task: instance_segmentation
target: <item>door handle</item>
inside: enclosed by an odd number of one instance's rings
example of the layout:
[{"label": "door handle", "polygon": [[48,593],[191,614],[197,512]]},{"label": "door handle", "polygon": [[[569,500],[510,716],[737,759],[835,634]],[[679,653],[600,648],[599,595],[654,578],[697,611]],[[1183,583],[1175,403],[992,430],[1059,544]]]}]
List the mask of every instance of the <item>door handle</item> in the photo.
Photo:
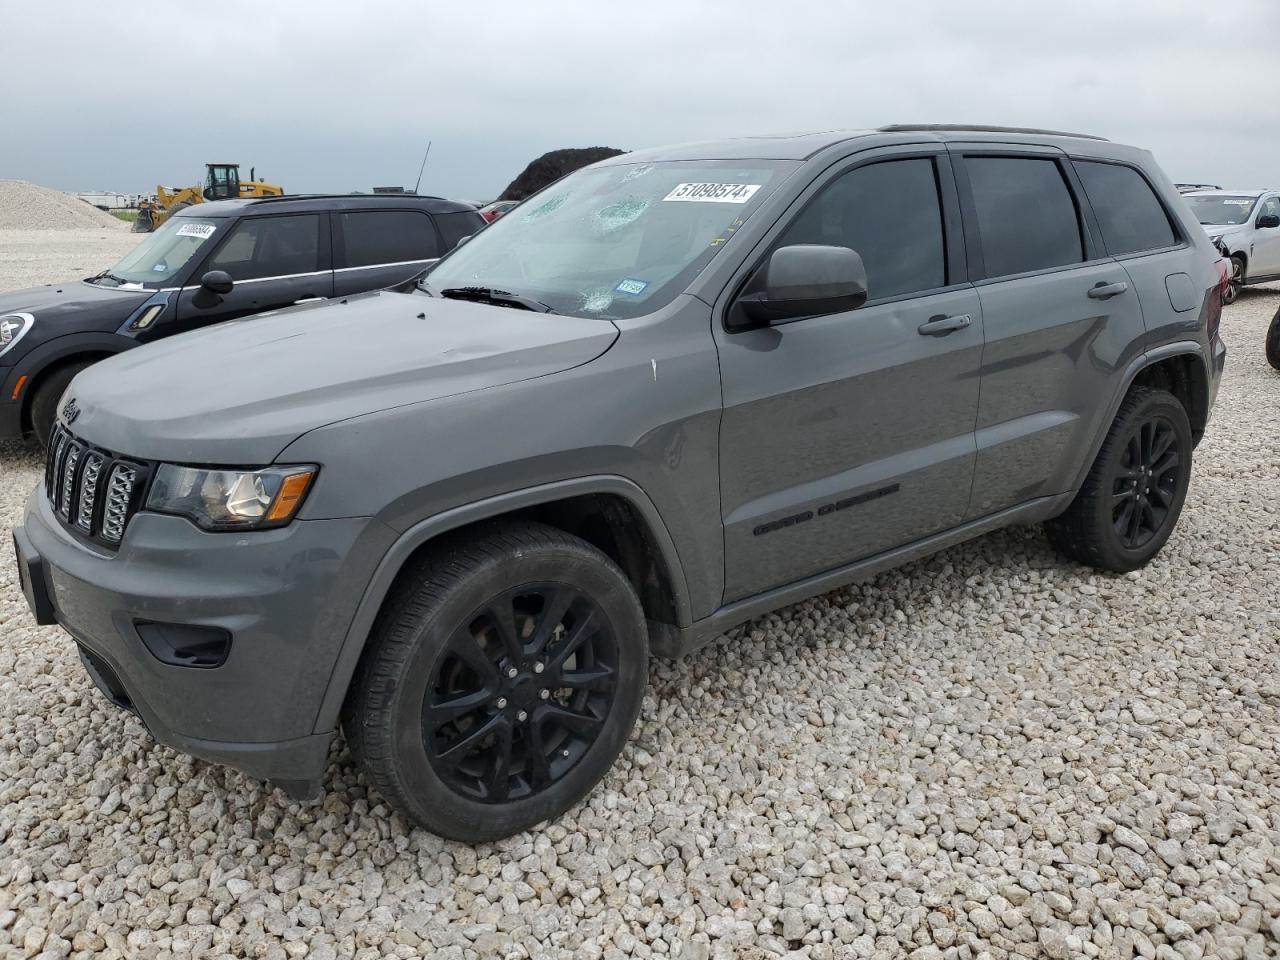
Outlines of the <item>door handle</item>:
[{"label": "door handle", "polygon": [[1104,300],[1122,294],[1128,290],[1128,284],[1124,282],[1104,283],[1100,282],[1088,290],[1088,297],[1095,299]]},{"label": "door handle", "polygon": [[969,327],[972,321],[970,315],[956,315],[952,316],[940,315],[932,318],[918,327],[919,334],[929,336],[942,336]]}]

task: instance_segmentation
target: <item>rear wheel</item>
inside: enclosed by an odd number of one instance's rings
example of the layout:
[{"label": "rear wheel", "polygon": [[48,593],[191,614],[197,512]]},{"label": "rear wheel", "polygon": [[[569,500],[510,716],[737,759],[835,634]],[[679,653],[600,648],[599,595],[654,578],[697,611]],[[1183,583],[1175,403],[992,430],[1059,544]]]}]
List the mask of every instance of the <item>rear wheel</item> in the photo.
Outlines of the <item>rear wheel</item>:
[{"label": "rear wheel", "polygon": [[1180,402],[1167,391],[1145,387],[1131,388],[1079,493],[1065,513],[1045,524],[1051,543],[1066,556],[1104,571],[1125,572],[1144,566],[1162,548],[1174,529],[1185,499],[1191,469],[1192,439],[1188,417]]},{"label": "rear wheel", "polygon": [[443,837],[471,842],[503,838],[563,813],[588,793],[614,762],[637,718],[647,677],[647,644],[643,613],[631,584],[607,556],[583,541],[548,526],[524,523],[491,527],[447,543],[411,568],[382,612],[354,681],[342,724],[352,750],[376,788],[408,817]]},{"label": "rear wheel", "polygon": [[32,431],[41,447],[47,447],[57,417],[57,404],[71,382],[78,373],[91,365],[92,361],[76,361],[64,365],[43,375],[36,383],[31,394],[30,413]]},{"label": "rear wheel", "polygon": [[1268,361],[1273,368],[1280,370],[1280,309],[1271,321],[1267,334],[1265,344],[1265,354]]}]

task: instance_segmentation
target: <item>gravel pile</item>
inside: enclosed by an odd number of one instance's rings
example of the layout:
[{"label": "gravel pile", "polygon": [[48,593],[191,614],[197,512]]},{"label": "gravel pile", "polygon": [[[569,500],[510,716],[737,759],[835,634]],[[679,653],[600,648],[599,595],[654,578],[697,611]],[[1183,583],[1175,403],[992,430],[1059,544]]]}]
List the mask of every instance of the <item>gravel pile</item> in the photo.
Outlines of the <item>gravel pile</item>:
[{"label": "gravel pile", "polygon": [[129,231],[129,225],[79,198],[54,190],[19,180],[0,180],[0,229],[37,230],[61,230],[95,228],[101,227],[115,231]]},{"label": "gravel pile", "polygon": [[[0,576],[0,957],[363,957],[620,957],[970,960],[1027,957],[1263,958],[1280,954],[1280,629],[1274,600],[1280,595],[1280,378],[1261,359],[1264,325],[1280,304],[1280,290],[1247,291],[1223,320],[1231,360],[1180,528],[1150,568],[1116,579],[1060,562],[1036,528],[1006,531],[753,622],[682,663],[656,662],[636,738],[593,797],[561,821],[495,845],[467,848],[406,827],[358,777],[344,748],[335,746],[323,799],[299,805],[236,773],[199,763],[152,743],[137,719],[108,705],[89,683],[65,634],[32,625],[7,561]],[[41,469],[34,450],[0,449],[0,518],[13,524]]]}]

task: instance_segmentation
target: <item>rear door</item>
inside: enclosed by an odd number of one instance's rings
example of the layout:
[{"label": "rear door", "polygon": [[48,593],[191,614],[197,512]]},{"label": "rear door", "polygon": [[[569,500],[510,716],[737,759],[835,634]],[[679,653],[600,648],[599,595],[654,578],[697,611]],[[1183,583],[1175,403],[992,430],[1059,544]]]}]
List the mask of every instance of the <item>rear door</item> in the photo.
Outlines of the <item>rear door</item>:
[{"label": "rear door", "polygon": [[337,296],[384,288],[406,280],[418,273],[441,255],[441,243],[433,219],[424,211],[412,209],[381,209],[377,210],[346,210],[333,213],[335,258],[334,291]]},{"label": "rear door", "polygon": [[[291,305],[300,301],[330,297],[333,293],[333,275],[330,265],[328,213],[301,213],[241,218],[193,275],[188,284],[179,293],[176,320],[155,332],[160,336]],[[231,292],[212,299],[198,287],[202,276],[216,269],[227,272],[235,283]]]},{"label": "rear door", "polygon": [[721,495],[725,540],[727,602],[829,570],[956,525],[965,513],[972,477],[983,325],[977,294],[966,281],[954,183],[944,148],[921,146],[864,153],[812,186],[749,270],[756,270],[741,292],[750,292],[770,251],[784,245],[810,243],[849,246],[861,254],[868,273],[869,301],[860,309],[738,332],[715,328],[722,377]]},{"label": "rear door", "polygon": [[1143,329],[1140,301],[1123,266],[1104,253],[1065,155],[1054,148],[953,144],[971,273],[982,305],[985,339],[976,431],[977,460],[968,517],[975,518],[1071,489],[1082,457],[1086,457],[1114,388],[1116,374],[1141,348]]}]

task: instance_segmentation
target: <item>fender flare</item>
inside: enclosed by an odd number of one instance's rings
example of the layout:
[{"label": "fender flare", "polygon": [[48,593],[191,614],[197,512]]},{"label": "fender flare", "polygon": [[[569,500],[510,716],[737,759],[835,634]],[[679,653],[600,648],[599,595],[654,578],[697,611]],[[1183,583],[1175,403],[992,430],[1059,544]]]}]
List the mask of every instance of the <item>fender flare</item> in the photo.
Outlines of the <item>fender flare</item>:
[{"label": "fender flare", "polygon": [[[1195,341],[1178,341],[1159,346],[1146,351],[1133,359],[1126,368],[1118,389],[1111,399],[1100,429],[1091,443],[1089,454],[1084,460],[1070,488],[1072,496],[1079,491],[1094,463],[1122,403],[1137,377],[1144,369],[1176,356],[1194,355],[1200,360],[1204,370],[1206,385],[1211,375],[1209,362],[1205,359],[1203,346]],[[1063,509],[1072,502],[1068,500]]]},{"label": "fender flare", "polygon": [[423,545],[454,529],[521,509],[588,494],[607,494],[622,497],[636,510],[652,535],[670,578],[678,629],[692,624],[691,605],[685,575],[667,526],[650,498],[635,482],[618,475],[597,475],[552,482],[499,495],[451,509],[420,521],[403,531],[388,549],[374,570],[348,627],[322,699],[314,731],[320,733],[330,731],[336,726],[350,683],[378,613],[397,576],[410,556]]}]

